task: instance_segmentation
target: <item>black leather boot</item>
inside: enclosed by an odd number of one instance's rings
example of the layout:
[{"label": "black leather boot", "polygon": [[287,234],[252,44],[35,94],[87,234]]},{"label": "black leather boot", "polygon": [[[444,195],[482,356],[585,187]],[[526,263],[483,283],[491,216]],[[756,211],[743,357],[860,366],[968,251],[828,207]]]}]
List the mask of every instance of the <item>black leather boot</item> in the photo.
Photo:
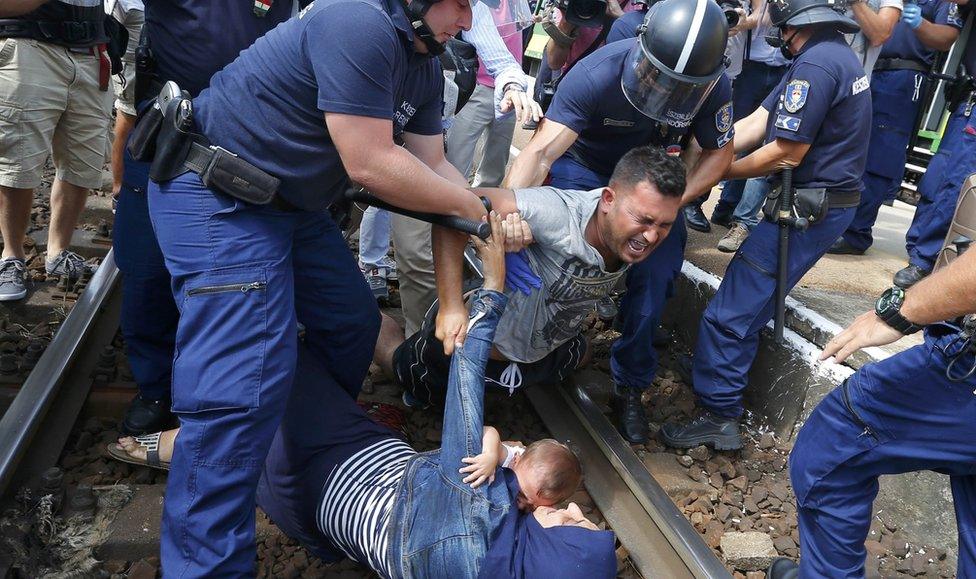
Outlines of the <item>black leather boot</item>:
[{"label": "black leather boot", "polygon": [[718,450],[736,450],[742,447],[742,442],[737,419],[724,418],[713,414],[704,409],[696,418],[686,424],[668,423],[664,424],[661,429],[661,437],[664,443],[670,447],[677,448],[692,448],[704,444]]},{"label": "black leather boot", "polygon": [[786,558],[781,557],[774,560],[768,569],[766,575],[766,579],[795,579],[799,577],[799,568],[797,564],[791,560]]},{"label": "black leather boot", "polygon": [[612,396],[612,402],[614,418],[618,429],[624,439],[632,443],[647,443],[649,436],[648,418],[641,401],[642,390],[614,385]]},{"label": "black leather boot", "polygon": [[127,408],[119,428],[122,435],[139,436],[161,431],[166,429],[171,425],[173,417],[170,411],[170,399],[155,401],[143,399],[141,395],[137,395]]},{"label": "black leather boot", "polygon": [[699,204],[694,202],[682,207],[682,210],[686,224],[690,228],[697,231],[706,233],[711,231],[711,225],[703,212]]},{"label": "black leather boot", "polygon": [[915,265],[911,264],[900,270],[893,276],[893,284],[904,289],[908,289],[922,279],[929,275],[931,271],[923,269]]}]

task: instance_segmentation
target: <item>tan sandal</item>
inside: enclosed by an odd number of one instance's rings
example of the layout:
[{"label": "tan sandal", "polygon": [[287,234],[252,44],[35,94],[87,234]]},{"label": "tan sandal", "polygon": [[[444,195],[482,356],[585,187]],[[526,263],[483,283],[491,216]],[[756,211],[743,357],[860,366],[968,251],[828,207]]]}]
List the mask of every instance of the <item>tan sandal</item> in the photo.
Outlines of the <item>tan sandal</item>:
[{"label": "tan sandal", "polygon": [[151,434],[133,438],[137,443],[146,449],[147,456],[145,460],[134,457],[127,452],[117,443],[112,443],[107,446],[107,450],[110,456],[115,459],[126,463],[153,468],[166,471],[170,470],[170,463],[165,461],[161,461],[159,457],[159,443],[162,432],[158,432]]}]

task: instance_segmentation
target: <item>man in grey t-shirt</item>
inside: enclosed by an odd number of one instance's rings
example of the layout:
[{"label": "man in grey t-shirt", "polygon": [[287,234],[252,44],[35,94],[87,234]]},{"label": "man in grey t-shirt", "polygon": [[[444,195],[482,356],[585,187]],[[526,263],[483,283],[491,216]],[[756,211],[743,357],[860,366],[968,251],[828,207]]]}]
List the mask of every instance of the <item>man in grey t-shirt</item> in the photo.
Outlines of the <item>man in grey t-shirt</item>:
[{"label": "man in grey t-shirt", "polygon": [[[646,258],[668,234],[678,211],[685,184],[684,164],[657,148],[639,147],[626,154],[618,163],[608,186],[590,191],[575,191],[541,187],[516,190],[482,189],[475,191],[491,199],[494,209],[504,217],[517,212],[531,230],[534,241],[520,254],[510,256],[509,281],[516,273],[510,264],[519,262],[522,276],[532,278],[538,287],[521,290],[509,284],[505,291],[510,300],[495,332],[495,346],[486,373],[486,380],[513,389],[543,382],[561,380],[586,360],[587,343],[582,334],[583,323],[598,301],[609,294],[630,265]],[[436,303],[431,309],[421,330],[404,341],[392,320],[385,319],[373,361],[391,373],[406,390],[405,401],[424,403],[442,400],[450,361],[435,334]]]}]

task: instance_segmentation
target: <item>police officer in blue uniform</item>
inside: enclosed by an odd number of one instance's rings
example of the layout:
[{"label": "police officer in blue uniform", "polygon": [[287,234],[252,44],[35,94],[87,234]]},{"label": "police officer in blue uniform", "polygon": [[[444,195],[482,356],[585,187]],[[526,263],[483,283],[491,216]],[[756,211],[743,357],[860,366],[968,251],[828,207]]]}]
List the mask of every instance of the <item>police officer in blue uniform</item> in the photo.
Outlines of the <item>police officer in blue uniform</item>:
[{"label": "police officer in blue uniform", "polygon": [[[924,343],[881,361],[864,366],[823,399],[800,430],[790,457],[790,475],[797,502],[801,557],[799,568],[789,560],[775,561],[766,577],[770,579],[865,576],[865,544],[872,518],[872,504],[878,492],[879,475],[929,470],[949,475],[958,529],[958,578],[976,577],[976,362],[972,315],[976,310],[972,281],[976,275],[976,252],[969,251],[907,292],[896,286],[882,294],[874,312],[865,313],[826,345],[821,360],[833,357],[838,364],[863,347],[887,345],[925,326]],[[942,322],[966,314],[961,332],[958,321]]]},{"label": "police officer in blue uniform", "polygon": [[[724,57],[728,28],[722,9],[712,0],[665,0],[652,5],[638,40],[613,42],[580,61],[562,80],[542,125],[513,164],[506,182],[511,189],[541,184],[548,175],[556,188],[587,190],[606,186],[615,163],[628,151],[637,146],[652,144],[678,155],[693,136],[702,145],[703,153],[689,174],[684,203],[708,191],[723,175],[732,159],[732,118],[731,83],[724,74]],[[680,215],[669,235],[648,258],[631,268],[627,276],[627,291],[621,303],[622,336],[612,346],[611,371],[615,386],[614,399],[615,413],[621,433],[631,442],[644,442],[648,436],[648,422],[639,398],[652,381],[657,370],[657,354],[651,342],[676,275],[680,271],[687,234]],[[646,251],[648,246],[635,239],[634,252]],[[700,28],[692,26],[700,18]]]},{"label": "police officer in blue uniform", "polygon": [[[116,262],[123,276],[121,324],[129,365],[140,391],[127,409],[120,425],[121,434],[140,435],[163,430],[170,423],[170,389],[178,311],[171,292],[170,279],[150,222],[146,193],[148,181],[149,164],[136,161],[126,152],[124,171],[113,229],[113,249]],[[261,36],[294,14],[295,6],[291,0],[270,1],[268,10],[256,13],[253,4],[236,0],[188,0],[174,1],[146,0],[142,44],[144,57],[150,50],[152,58],[142,64],[155,69],[153,84],[156,88],[167,80],[173,80],[194,96],[208,85],[210,77]],[[155,96],[150,89],[149,94],[137,95],[145,100]],[[153,73],[149,70],[140,70],[140,76]],[[130,43],[140,43],[140,38],[131,38]],[[192,43],[193,50],[186,50],[187,43]],[[141,77],[136,86],[147,80]]]},{"label": "police officer in blue uniform", "polygon": [[947,51],[957,38],[964,22],[959,18],[957,5],[944,0],[920,0],[916,3],[905,5],[901,18],[888,41],[884,44],[874,68],[871,83],[873,110],[872,128],[860,205],[850,226],[827,253],[861,255],[870,247],[873,241],[871,231],[882,203],[900,189],[905,167],[908,146],[928,84],[927,72],[931,69],[937,51]]},{"label": "police officer in blue uniform", "polygon": [[[773,174],[785,167],[793,167],[793,181],[801,214],[814,217],[808,229],[789,231],[788,289],[795,285],[849,225],[856,207],[867,153],[863,145],[869,137],[871,101],[868,82],[860,62],[846,42],[842,33],[858,31],[856,22],[832,9],[828,0],[782,0],[768,4],[776,36],[769,40],[794,59],[785,77],[757,110],[736,125],[736,147],[747,150],[766,142],[752,153],[733,162],[726,178],[745,178]],[[702,317],[694,359],[693,386],[701,410],[689,424],[667,423],[661,427],[662,439],[670,446],[687,449],[704,443],[722,450],[741,448],[738,420],[743,411],[742,394],[759,343],[759,332],[773,316],[778,252],[778,225],[768,221],[760,222],[729,264],[719,288]]]},{"label": "police officer in blue uniform", "polygon": [[[355,397],[368,370],[380,322],[379,312],[353,257],[326,208],[346,189],[350,178],[391,204],[409,209],[481,219],[485,212],[481,201],[466,188],[466,180],[444,158],[441,117],[443,77],[435,55],[452,35],[471,26],[471,9],[467,0],[320,0],[261,38],[218,74],[193,102],[176,97],[166,105],[152,168],[149,189],[150,216],[172,280],[172,291],[180,312],[173,369],[173,410],[180,419],[164,506],[161,551],[164,575],[197,577],[254,574],[255,491],[264,459],[282,416],[295,373],[299,321],[305,327],[305,343],[345,390]],[[456,244],[466,236],[435,229],[435,260],[446,237]]]},{"label": "police officer in blue uniform", "polygon": [[[970,92],[951,114],[937,152],[931,160],[918,186],[920,196],[911,226],[906,235],[906,248],[909,258],[909,265],[895,274],[893,283],[904,288],[909,287],[930,273],[948,230],[953,216],[963,180],[971,174],[976,173],[976,116],[971,114],[974,107],[974,96]],[[962,63],[969,75],[976,73],[976,38],[970,36],[962,56]],[[962,11],[967,13],[972,9],[968,7]],[[956,2],[962,6],[966,2]]]}]

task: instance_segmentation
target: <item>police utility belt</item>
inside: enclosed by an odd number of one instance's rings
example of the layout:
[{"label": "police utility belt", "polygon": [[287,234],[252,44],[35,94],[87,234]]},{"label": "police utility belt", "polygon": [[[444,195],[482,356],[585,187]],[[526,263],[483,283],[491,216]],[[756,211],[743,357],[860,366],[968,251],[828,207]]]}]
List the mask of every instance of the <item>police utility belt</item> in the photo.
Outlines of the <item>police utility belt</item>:
[{"label": "police utility belt", "polygon": [[910,70],[926,74],[930,71],[931,66],[917,60],[900,58],[879,58],[876,62],[873,71],[896,70]]},{"label": "police utility belt", "polygon": [[[810,225],[818,223],[824,219],[831,208],[845,208],[858,207],[860,200],[860,191],[829,188],[795,188],[793,198],[793,210],[796,217],[805,218]],[[782,187],[777,184],[768,194],[762,209],[765,220],[776,223],[782,196]]]},{"label": "police utility belt", "polygon": [[270,205],[283,210],[298,210],[278,195],[279,179],[222,147],[211,144],[205,136],[194,132],[192,101],[187,92],[181,90],[175,82],[170,81],[165,83],[155,101],[145,109],[133,130],[127,148],[133,159],[151,163],[149,177],[156,182],[168,181],[188,171],[198,174],[204,186],[245,202],[257,205]]}]

